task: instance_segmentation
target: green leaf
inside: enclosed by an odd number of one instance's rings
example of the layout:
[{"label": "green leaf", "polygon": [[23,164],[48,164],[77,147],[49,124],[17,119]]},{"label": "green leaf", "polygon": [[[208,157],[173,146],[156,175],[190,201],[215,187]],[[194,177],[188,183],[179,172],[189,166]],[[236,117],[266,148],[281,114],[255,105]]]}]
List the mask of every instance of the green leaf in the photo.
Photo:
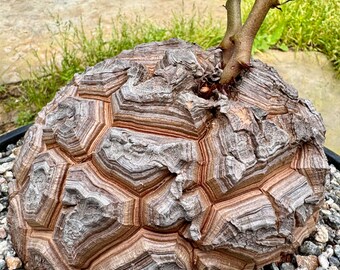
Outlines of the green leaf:
[{"label": "green leaf", "polygon": [[285,52],[289,51],[289,49],[287,45],[283,43],[281,44],[279,44],[278,47],[280,50]]},{"label": "green leaf", "polygon": [[279,24],[274,30],[271,34],[270,37],[270,44],[273,45],[274,45],[280,40],[284,30],[285,26],[285,24],[281,23],[283,24]]}]

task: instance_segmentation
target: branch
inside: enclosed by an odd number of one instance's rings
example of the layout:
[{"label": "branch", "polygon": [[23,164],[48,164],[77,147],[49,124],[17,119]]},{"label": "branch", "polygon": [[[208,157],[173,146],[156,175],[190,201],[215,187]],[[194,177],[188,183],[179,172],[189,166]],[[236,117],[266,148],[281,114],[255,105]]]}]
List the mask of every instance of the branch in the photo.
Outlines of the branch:
[{"label": "branch", "polygon": [[228,62],[224,62],[225,66],[219,83],[225,84],[229,84],[238,76],[242,69],[250,67],[251,51],[254,39],[268,12],[272,8],[274,8],[280,5],[279,0],[256,0],[254,5],[246,21],[241,30],[234,34],[233,38],[234,46],[233,51],[230,58],[229,58]]},{"label": "branch", "polygon": [[224,65],[229,61],[233,53],[234,49],[234,45],[233,38],[236,33],[240,31],[242,27],[241,16],[241,5],[240,7],[241,0],[227,0],[225,7],[227,11],[227,29],[224,37],[220,45],[220,46],[223,51],[223,61]]}]

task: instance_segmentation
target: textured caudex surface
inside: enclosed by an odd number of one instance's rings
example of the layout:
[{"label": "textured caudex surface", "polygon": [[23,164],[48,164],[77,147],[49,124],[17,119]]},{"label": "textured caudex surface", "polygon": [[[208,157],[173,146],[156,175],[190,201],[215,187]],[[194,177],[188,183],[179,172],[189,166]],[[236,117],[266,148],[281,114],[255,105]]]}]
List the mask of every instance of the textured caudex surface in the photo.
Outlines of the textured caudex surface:
[{"label": "textured caudex surface", "polygon": [[82,74],[77,74],[72,82],[60,90],[54,100],[42,110],[27,134],[15,167],[16,180],[11,189],[9,222],[15,248],[29,269],[236,269],[252,269],[279,259],[283,255],[293,251],[313,229],[323,197],[323,186],[328,169],[322,146],[325,132],[322,120],[309,101],[298,98],[296,90],[284,83],[273,69],[258,61],[253,61],[251,68],[243,73],[233,86],[221,87],[218,83],[221,73],[221,51],[217,49],[204,51],[197,46],[178,40],[170,40],[165,42],[145,44],[89,68]]}]

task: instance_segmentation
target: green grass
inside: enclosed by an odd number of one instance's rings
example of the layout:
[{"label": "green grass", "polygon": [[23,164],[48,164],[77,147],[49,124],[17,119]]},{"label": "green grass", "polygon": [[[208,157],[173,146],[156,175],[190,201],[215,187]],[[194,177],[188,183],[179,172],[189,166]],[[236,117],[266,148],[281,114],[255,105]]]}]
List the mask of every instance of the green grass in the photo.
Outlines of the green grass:
[{"label": "green grass", "polygon": [[[132,48],[141,43],[165,40],[173,37],[177,37],[200,45],[205,48],[218,45],[224,35],[225,27],[225,21],[219,22],[210,15],[195,14],[191,17],[173,14],[172,19],[162,25],[154,24],[138,17],[131,21],[120,15],[112,21],[112,30],[110,35],[104,32],[101,20],[91,33],[82,26],[78,27],[69,22],[62,21],[56,17],[56,28],[51,45],[54,49],[47,53],[45,58],[50,60],[45,62],[36,54],[40,62],[40,68],[31,73],[32,79],[23,82],[19,85],[22,95],[18,100],[8,102],[8,109],[16,108],[19,112],[17,124],[22,125],[33,121],[35,116],[47,102],[51,100],[58,89],[72,79],[73,75],[83,71],[87,66],[91,66],[107,58],[115,56],[123,50]],[[338,0],[296,0],[282,6],[282,11],[277,10],[271,10],[260,30],[254,43],[253,52],[266,50],[270,48],[302,50],[316,50],[325,53],[332,62],[338,76],[340,76],[339,18],[335,12],[340,9]],[[244,15],[248,13],[254,1],[244,0],[242,8]],[[60,62],[57,52],[62,56]]]},{"label": "green grass", "polygon": [[[339,14],[340,6],[340,2],[336,0],[325,0],[321,1],[317,0],[295,0],[282,6],[282,12],[271,11],[267,17],[260,30],[254,45],[258,49],[266,50],[270,47],[275,46],[283,48],[290,48],[296,50],[310,50],[319,51],[325,54],[332,62],[338,77],[340,77],[340,19]],[[249,1],[245,1],[244,9],[249,10]]]}]

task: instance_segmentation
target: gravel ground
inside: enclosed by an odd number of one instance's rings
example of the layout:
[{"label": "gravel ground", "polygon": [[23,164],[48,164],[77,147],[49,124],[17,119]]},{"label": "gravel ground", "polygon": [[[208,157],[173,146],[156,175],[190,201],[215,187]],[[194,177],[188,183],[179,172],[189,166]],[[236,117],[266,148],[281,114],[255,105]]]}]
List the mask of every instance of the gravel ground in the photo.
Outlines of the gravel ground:
[{"label": "gravel ground", "polygon": [[[265,266],[263,270],[292,270],[296,269],[303,270],[335,270],[340,269],[340,176],[340,172],[331,164],[331,173],[326,182],[326,186],[325,201],[320,212],[318,223],[314,233],[304,241],[302,245],[296,253],[286,257],[286,262],[275,263]],[[13,269],[24,269],[21,260],[16,255],[11,243],[11,238],[8,232],[7,218],[8,204],[8,183],[13,180],[13,176],[12,169],[15,159],[19,152],[22,141],[18,141],[17,145],[8,145],[5,152],[0,152],[0,245],[0,270]]]}]

